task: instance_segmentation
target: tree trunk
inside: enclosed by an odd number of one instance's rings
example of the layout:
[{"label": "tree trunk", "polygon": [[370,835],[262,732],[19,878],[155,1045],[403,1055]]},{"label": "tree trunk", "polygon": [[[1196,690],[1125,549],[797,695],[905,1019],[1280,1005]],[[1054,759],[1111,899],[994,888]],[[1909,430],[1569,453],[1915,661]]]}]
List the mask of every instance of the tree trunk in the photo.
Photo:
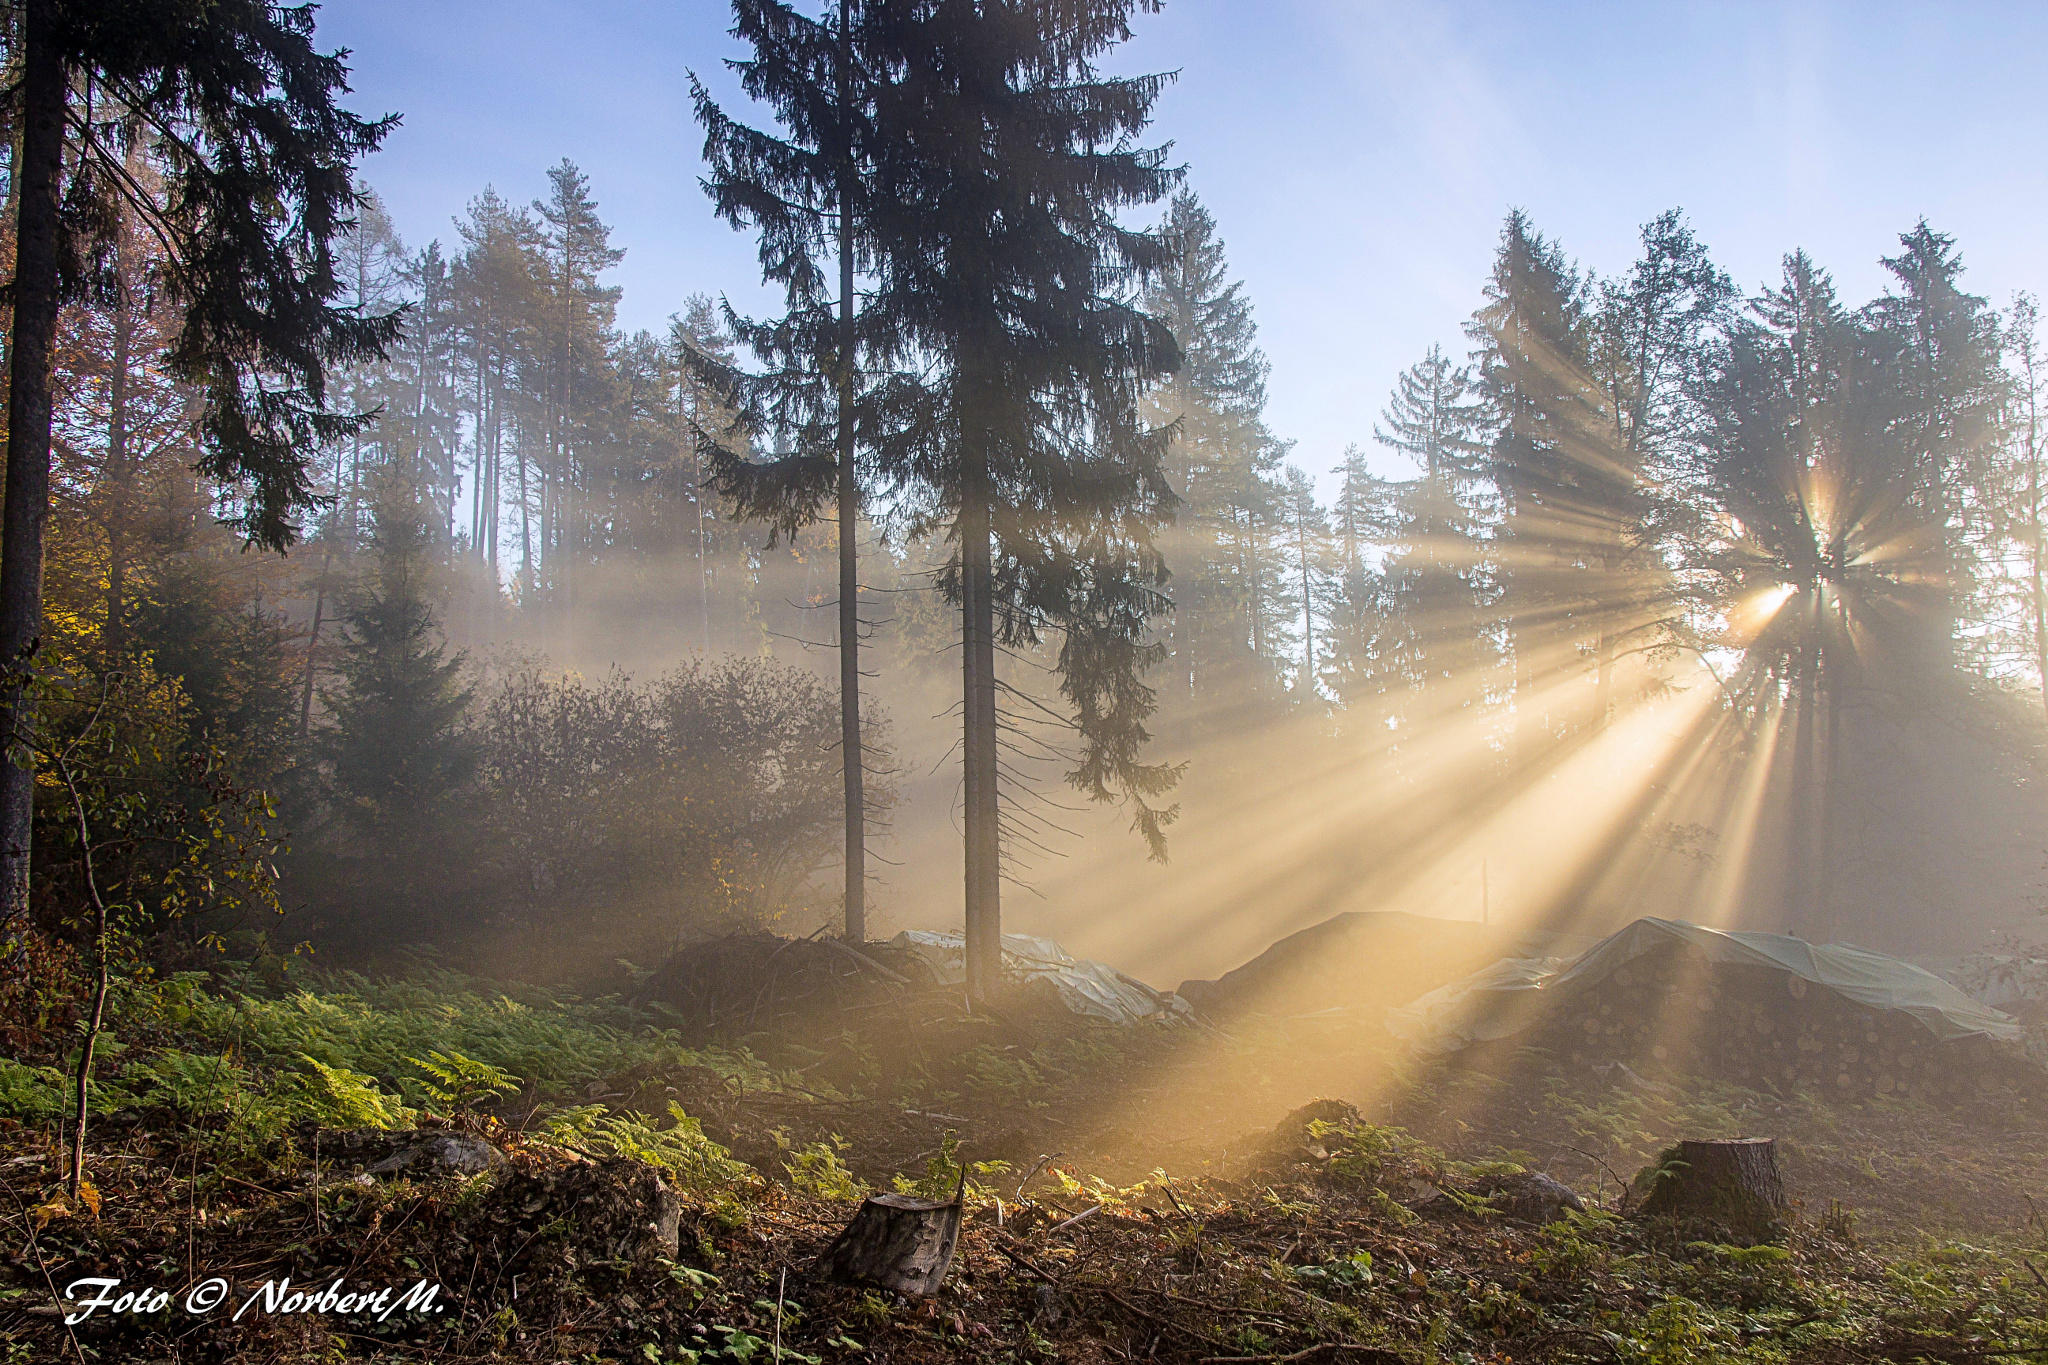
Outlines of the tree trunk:
[{"label": "tree trunk", "polygon": [[33,802],[33,768],[16,764],[17,737],[32,727],[23,673],[39,639],[42,611],[43,533],[48,511],[52,423],[51,354],[58,312],[58,212],[68,78],[61,56],[52,45],[49,0],[30,0],[25,4],[21,85],[22,132],[10,367],[4,523],[0,523],[0,664],[7,678],[0,695],[0,869],[0,928],[27,912]]},{"label": "tree trunk", "polygon": [[1639,1211],[1644,1216],[1699,1217],[1733,1234],[1761,1239],[1781,1233],[1789,1202],[1776,1160],[1775,1139],[1730,1139],[1726,1140],[1683,1140],[1668,1150],[1636,1177],[1637,1188],[1646,1192]]},{"label": "tree trunk", "polygon": [[[856,357],[853,304],[854,274],[852,199],[855,173],[850,137],[840,161],[839,208],[839,365],[837,398],[840,688],[844,809],[844,938],[855,945],[865,942],[864,767],[859,705],[859,620],[857,547],[859,504],[854,415]],[[850,43],[851,0],[839,0],[838,97],[841,117],[851,120]]]},{"label": "tree trunk", "polygon": [[110,662],[119,658],[125,644],[126,587],[134,473],[128,450],[129,372],[135,301],[126,295],[129,274],[124,241],[117,239],[115,271],[125,291],[113,310],[112,345],[108,385],[109,403],[107,449],[103,467],[109,495],[106,500],[105,527],[108,540],[108,574],[105,598],[105,649]]},{"label": "tree trunk", "polygon": [[998,748],[993,629],[992,543],[985,457],[977,450],[968,457],[971,467],[964,485],[959,534],[961,552],[965,873],[965,976],[970,999],[986,1002],[1000,985],[1000,854],[998,790]]},{"label": "tree trunk", "polygon": [[941,1287],[957,1248],[963,1205],[959,1194],[949,1201],[930,1201],[891,1193],[867,1196],[853,1218],[820,1258],[819,1267],[830,1278],[844,1282],[873,1284],[906,1295],[931,1298]]},{"label": "tree trunk", "polygon": [[332,560],[331,540],[323,551],[322,566],[316,584],[316,594],[307,643],[298,730],[298,739],[302,744],[310,734],[310,714],[315,692],[317,672],[317,647],[323,623],[325,602]]}]

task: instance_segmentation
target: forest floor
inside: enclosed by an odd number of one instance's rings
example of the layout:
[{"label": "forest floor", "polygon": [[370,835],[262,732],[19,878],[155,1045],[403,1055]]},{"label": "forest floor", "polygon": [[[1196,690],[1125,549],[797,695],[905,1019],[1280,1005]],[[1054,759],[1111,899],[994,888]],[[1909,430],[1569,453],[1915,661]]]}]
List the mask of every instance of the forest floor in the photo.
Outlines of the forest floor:
[{"label": "forest floor", "polygon": [[[1407,1065],[1376,1027],[1330,1016],[1241,1028],[1080,1026],[1025,1009],[978,1015],[933,992],[830,1022],[693,1044],[644,1009],[447,976],[381,983],[333,976],[285,987],[248,975],[182,976],[123,989],[89,1152],[90,1197],[63,1196],[60,1059],[0,1061],[0,1362],[404,1360],[685,1362],[1039,1360],[1498,1362],[2048,1361],[2048,1225],[2048,1091],[2002,1090],[1942,1111],[1911,1100],[1821,1101],[1667,1077],[1569,1075],[1532,1056],[1500,1074]],[[1741,1247],[1716,1229],[1637,1218],[1626,1182],[1675,1138],[1776,1137],[1795,1216],[1780,1242]],[[936,1299],[911,1300],[825,1282],[813,1262],[870,1189],[949,1195],[964,1174],[968,1206],[958,1262]],[[481,1176],[431,1168],[370,1176],[362,1135],[382,1129],[477,1136],[505,1155]],[[285,1275],[299,1288],[438,1285],[436,1312],[290,1312],[260,1287]],[[167,1308],[63,1323],[51,1295],[88,1275],[166,1290]],[[1487,1192],[1520,1169],[1547,1173],[1577,1191],[1586,1209],[1542,1220]],[[182,1296],[211,1277],[227,1282],[225,1307],[188,1313]],[[681,1200],[664,1228],[656,1171]]]}]

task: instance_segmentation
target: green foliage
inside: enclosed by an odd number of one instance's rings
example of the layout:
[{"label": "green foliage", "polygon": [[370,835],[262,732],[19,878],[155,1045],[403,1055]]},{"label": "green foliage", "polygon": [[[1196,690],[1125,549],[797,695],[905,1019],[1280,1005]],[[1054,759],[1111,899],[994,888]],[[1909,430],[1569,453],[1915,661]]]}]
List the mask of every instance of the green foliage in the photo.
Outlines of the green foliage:
[{"label": "green foliage", "polygon": [[598,1105],[580,1106],[553,1114],[542,1127],[544,1137],[573,1149],[621,1156],[647,1163],[663,1171],[680,1188],[702,1194],[730,1194],[733,1190],[759,1183],[754,1170],[733,1157],[730,1151],[704,1134],[700,1122],[672,1101],[667,1108],[671,1126],[659,1129],[641,1115],[609,1111]]},{"label": "green foliage", "polygon": [[301,1053],[306,1072],[284,1074],[278,1081],[279,1094],[296,1113],[325,1125],[343,1128],[391,1129],[411,1123],[416,1117],[414,1111],[405,1107],[398,1097],[380,1088],[374,1078],[341,1066],[330,1066]]},{"label": "green foliage", "polygon": [[1717,1322],[1700,1304],[1681,1296],[1669,1297],[1651,1309],[1643,1321],[1641,1333],[1625,1338],[1622,1344],[1623,1360],[1644,1365],[1714,1365],[1726,1361],[1732,1364],[1736,1357],[1720,1350],[1716,1343]]},{"label": "green foliage", "polygon": [[1359,1249],[1346,1256],[1320,1265],[1299,1267],[1293,1271],[1295,1278],[1314,1286],[1318,1285],[1339,1289],[1354,1289],[1370,1285],[1374,1282],[1373,1259],[1369,1250]]},{"label": "green foliage", "polygon": [[[227,749],[194,732],[188,699],[179,681],[161,676],[143,659],[126,661],[121,672],[50,670],[34,681],[37,707],[47,729],[46,750],[62,751],[91,840],[95,883],[110,912],[116,953],[133,954],[124,936],[156,931],[179,919],[211,924],[281,914],[274,861],[283,846],[275,804],[267,793],[241,785]],[[72,792],[54,779],[52,759],[36,792],[38,871],[34,888],[44,919],[71,930],[92,917]]]},{"label": "green foliage", "polygon": [[412,1058],[454,1053],[524,1079],[543,1098],[562,1098],[624,1071],[702,1068],[716,1071],[741,1088],[773,1088],[778,1081],[755,1057],[741,1050],[684,1048],[672,1032],[649,1027],[646,1017],[606,998],[592,1001],[535,987],[502,987],[447,972],[424,971],[396,980],[376,980],[349,973],[310,973],[298,988],[277,996],[264,993],[257,982],[225,971],[214,975],[186,973],[159,980],[130,980],[116,986],[117,1017],[132,1021],[136,1029],[224,1047],[235,1046],[253,1062],[296,1070],[302,1057],[376,1078],[389,1091],[421,1083]]},{"label": "green foliage", "polygon": [[[529,669],[516,672],[485,700],[479,718],[481,769],[491,846],[519,876],[502,894],[552,919],[574,923],[580,911],[601,906],[609,923],[635,918],[660,927],[647,941],[668,943],[680,926],[709,930],[756,922],[790,905],[790,870],[818,865],[834,851],[839,819],[836,708],[833,696],[813,673],[768,659],[735,657],[717,662],[692,662],[643,684],[615,672],[597,684]],[[869,809],[885,813],[891,800],[889,782],[878,779],[868,791]]]},{"label": "green foliage", "polygon": [[6,1057],[0,1057],[0,1118],[7,1118],[38,1126],[60,1117],[68,1111],[69,1102],[64,1075],[54,1067],[26,1065]]},{"label": "green foliage", "polygon": [[432,1101],[451,1111],[470,1108],[516,1091],[520,1085],[519,1077],[506,1070],[451,1049],[447,1051],[431,1050],[426,1059],[407,1057],[407,1063],[425,1073],[427,1079],[414,1081]]},{"label": "green foliage", "polygon": [[933,1200],[951,1198],[965,1177],[965,1196],[972,1201],[993,1197],[992,1189],[976,1183],[973,1177],[1000,1175],[1011,1170],[1010,1163],[1003,1161],[962,1162],[957,1134],[949,1130],[943,1135],[940,1147],[927,1161],[923,1176],[913,1180],[899,1174],[893,1180],[895,1191]]},{"label": "green foliage", "polygon": [[1404,1129],[1367,1123],[1316,1119],[1309,1123],[1306,1136],[1325,1150],[1324,1168],[1333,1179],[1363,1187],[1377,1187],[1396,1170],[1434,1172],[1443,1170],[1445,1158],[1440,1151],[1412,1137]]},{"label": "green foliage", "polygon": [[189,1120],[231,1112],[244,1104],[250,1092],[249,1070],[226,1055],[203,1055],[168,1048],[149,1059],[128,1065],[121,1073],[121,1082],[135,1093],[139,1104],[168,1109]]},{"label": "green foliage", "polygon": [[1561,1218],[1539,1229],[1530,1253],[1531,1263],[1548,1279],[1562,1281],[1581,1281],[1597,1268],[1608,1266],[1617,1258],[1608,1241],[1618,1222],[1613,1215],[1597,1210],[1576,1211],[1568,1209]]},{"label": "green foliage", "polygon": [[782,1163],[793,1187],[801,1192],[826,1199],[851,1200],[862,1198],[867,1188],[844,1164],[840,1154],[847,1150],[849,1142],[835,1134],[824,1140],[799,1147],[794,1145],[785,1130],[778,1129],[772,1134],[781,1153]]}]

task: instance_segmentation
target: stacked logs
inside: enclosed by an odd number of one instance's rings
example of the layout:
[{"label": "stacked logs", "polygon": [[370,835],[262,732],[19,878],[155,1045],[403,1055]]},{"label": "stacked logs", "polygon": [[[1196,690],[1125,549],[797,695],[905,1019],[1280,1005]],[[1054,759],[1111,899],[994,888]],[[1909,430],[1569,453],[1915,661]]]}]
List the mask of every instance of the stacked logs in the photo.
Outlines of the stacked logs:
[{"label": "stacked logs", "polygon": [[1638,1073],[1706,1075],[1757,1088],[1849,1098],[1895,1096],[1949,1103],[2004,1085],[2040,1086],[2041,1077],[2015,1050],[1983,1037],[1941,1040],[1910,1014],[1867,1007],[1786,971],[1741,964],[1712,963],[1684,944],[1670,944],[1624,965],[1605,980],[1561,993],[1517,1045],[1541,1047],[1576,1070],[1619,1061]]}]

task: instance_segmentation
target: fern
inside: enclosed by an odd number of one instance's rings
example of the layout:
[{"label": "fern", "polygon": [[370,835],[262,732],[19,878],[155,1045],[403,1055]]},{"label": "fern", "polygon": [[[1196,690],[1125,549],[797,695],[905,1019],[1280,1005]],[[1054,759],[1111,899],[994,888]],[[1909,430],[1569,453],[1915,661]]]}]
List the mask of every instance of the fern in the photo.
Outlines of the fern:
[{"label": "fern", "polygon": [[397,1097],[382,1090],[373,1078],[339,1066],[330,1066],[302,1053],[300,1058],[309,1070],[281,1077],[277,1097],[297,1116],[337,1127],[391,1129],[410,1123],[416,1115]]},{"label": "fern", "polygon": [[545,1122],[541,1131],[546,1138],[573,1150],[607,1153],[639,1161],[662,1170],[678,1187],[697,1193],[722,1192],[757,1179],[751,1167],[733,1157],[730,1151],[703,1133],[700,1122],[672,1101],[668,1108],[672,1126],[658,1130],[645,1117],[629,1112],[612,1112],[599,1105],[580,1106],[557,1112]]},{"label": "fern", "polygon": [[434,1102],[450,1110],[464,1109],[518,1090],[521,1080],[509,1071],[452,1050],[431,1050],[425,1060],[411,1056],[404,1060],[427,1074],[428,1079],[413,1081]]},{"label": "fern", "polygon": [[56,1068],[27,1066],[8,1058],[0,1057],[0,1117],[15,1119],[31,1124],[40,1124],[59,1118],[67,1112],[68,1102],[64,1077]]},{"label": "fern", "polygon": [[772,1134],[782,1155],[782,1163],[794,1189],[817,1197],[840,1200],[859,1199],[865,1192],[865,1187],[844,1164],[840,1155],[850,1144],[836,1134],[826,1140],[800,1147],[794,1145],[785,1129],[776,1129]]},{"label": "fern", "polygon": [[248,1069],[225,1055],[203,1055],[173,1049],[164,1051],[147,1061],[131,1064],[122,1074],[121,1080],[135,1092],[139,1104],[169,1109],[190,1119],[235,1111],[248,1096]]}]

